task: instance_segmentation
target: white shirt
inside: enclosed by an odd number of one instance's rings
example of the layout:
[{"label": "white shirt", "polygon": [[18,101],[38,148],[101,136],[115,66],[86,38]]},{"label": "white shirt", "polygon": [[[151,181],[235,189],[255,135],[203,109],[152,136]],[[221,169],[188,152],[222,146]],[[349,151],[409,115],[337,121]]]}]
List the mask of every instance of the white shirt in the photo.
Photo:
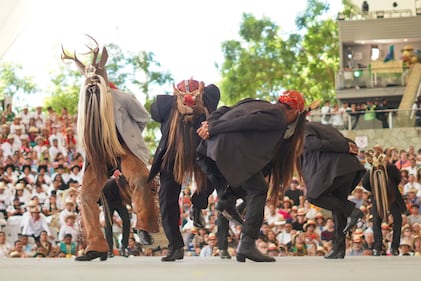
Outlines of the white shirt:
[{"label": "white shirt", "polygon": [[9,252],[12,248],[10,244],[6,242],[4,243],[6,244],[0,244],[0,258],[4,258],[8,257],[8,254]]},{"label": "white shirt", "polygon": [[31,215],[28,216],[24,219],[23,224],[22,234],[25,235],[32,235],[39,236],[43,230],[47,231],[48,235],[51,235],[50,232],[45,216],[42,214],[40,214],[40,218],[36,220],[33,219]]},{"label": "white shirt", "polygon": [[416,182],[409,182],[405,184],[403,190],[404,195],[407,195],[408,191],[413,188],[415,188],[417,191],[417,195],[418,197],[421,192],[421,184],[420,184]]},{"label": "white shirt", "polygon": [[60,229],[58,237],[59,241],[62,241],[65,235],[70,233],[72,236],[72,241],[76,241],[76,243],[79,239],[79,234],[80,232],[77,225],[75,224],[72,226],[65,224],[61,226]]}]

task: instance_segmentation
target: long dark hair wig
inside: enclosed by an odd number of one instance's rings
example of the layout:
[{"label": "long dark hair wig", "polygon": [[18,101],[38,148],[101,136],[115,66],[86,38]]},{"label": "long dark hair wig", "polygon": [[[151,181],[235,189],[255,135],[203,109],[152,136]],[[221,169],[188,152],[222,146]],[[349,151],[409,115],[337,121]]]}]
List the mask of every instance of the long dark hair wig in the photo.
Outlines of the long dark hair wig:
[{"label": "long dark hair wig", "polygon": [[298,114],[295,132],[290,138],[286,139],[281,138],[275,148],[272,162],[273,166],[272,173],[270,179],[270,187],[268,195],[270,200],[276,205],[278,200],[290,183],[295,172],[301,177],[302,173],[301,170],[301,164],[299,158],[303,152],[304,142],[304,133],[307,111]]}]

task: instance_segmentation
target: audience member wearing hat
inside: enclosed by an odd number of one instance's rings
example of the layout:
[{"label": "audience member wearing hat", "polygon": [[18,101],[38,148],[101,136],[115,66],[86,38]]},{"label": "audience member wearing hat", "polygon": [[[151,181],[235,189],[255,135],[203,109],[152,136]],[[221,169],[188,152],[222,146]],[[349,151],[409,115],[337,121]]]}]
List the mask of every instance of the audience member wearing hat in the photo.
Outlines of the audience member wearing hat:
[{"label": "audience member wearing hat", "polygon": [[356,156],[358,149],[354,142],[344,137],[338,130],[331,126],[311,122],[307,122],[305,128],[305,137],[302,167],[304,181],[307,189],[307,198],[310,203],[322,208],[332,211],[332,214],[335,221],[335,231],[332,251],[324,257],[328,259],[342,259],[345,255],[345,234],[355,226],[358,220],[365,215],[360,209],[356,208],[354,202],[348,200],[348,196],[357,185],[364,173],[365,169]]},{"label": "audience member wearing hat", "polygon": [[402,219],[402,215],[406,210],[406,206],[398,187],[401,181],[401,175],[395,165],[389,163],[387,157],[383,153],[378,155],[373,155],[373,159],[372,168],[365,173],[362,182],[363,187],[372,192],[372,206],[371,211],[373,215],[373,223],[374,245],[373,255],[378,256],[382,255],[382,245],[383,237],[381,227],[382,222],[388,219],[389,212],[393,218],[393,233],[390,252],[395,256],[399,255],[399,245],[401,233]]},{"label": "audience member wearing hat", "polygon": [[[231,186],[241,186],[247,193],[246,212],[242,235],[237,253],[237,261],[243,262],[247,259],[260,262],[275,262],[273,258],[262,254],[256,247],[256,240],[263,221],[265,203],[269,188],[263,170],[270,162],[274,163],[271,170],[273,183],[270,187],[270,198],[276,200],[282,186],[288,186],[295,170],[303,139],[303,129],[305,121],[306,111],[304,98],[302,94],[296,91],[288,90],[279,96],[278,103],[273,104],[262,100],[246,99],[231,107],[223,107],[211,114],[207,121],[197,131],[199,136],[208,142],[202,144],[208,147],[199,147],[199,151],[205,156],[216,162],[216,166]],[[232,151],[238,152],[232,155]]]}]

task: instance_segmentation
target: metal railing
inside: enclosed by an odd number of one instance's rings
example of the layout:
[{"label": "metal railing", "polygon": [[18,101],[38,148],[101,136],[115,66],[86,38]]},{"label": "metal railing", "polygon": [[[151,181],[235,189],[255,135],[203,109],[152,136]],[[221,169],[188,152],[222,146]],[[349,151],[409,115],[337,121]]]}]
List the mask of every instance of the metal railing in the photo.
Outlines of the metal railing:
[{"label": "metal railing", "polygon": [[309,114],[308,119],[313,122],[318,122],[331,125],[340,130],[357,130],[391,128],[411,127],[415,127],[417,118],[421,118],[417,116],[416,112],[421,110],[421,109],[414,109],[403,109],[401,110],[397,109],[375,110],[360,110],[352,112],[346,112],[322,114],[319,110],[313,111]]},{"label": "metal railing", "polygon": [[381,88],[391,86],[405,86],[405,79],[407,75],[407,71],[403,70],[402,73],[386,73],[378,74],[374,73],[368,68],[357,68],[350,70],[341,70],[336,73],[336,90],[342,90],[356,88],[356,89],[365,88]]}]

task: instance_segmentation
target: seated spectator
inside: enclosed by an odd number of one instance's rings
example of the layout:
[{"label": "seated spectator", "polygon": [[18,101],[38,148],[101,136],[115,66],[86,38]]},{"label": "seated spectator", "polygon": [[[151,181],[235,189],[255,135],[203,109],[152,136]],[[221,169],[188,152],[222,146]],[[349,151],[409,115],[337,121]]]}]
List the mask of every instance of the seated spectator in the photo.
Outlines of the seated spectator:
[{"label": "seated spectator", "polygon": [[408,217],[408,222],[411,226],[416,223],[421,224],[421,215],[419,212],[420,208],[418,204],[412,204],[410,208],[410,214]]},{"label": "seated spectator", "polygon": [[300,189],[299,188],[299,183],[298,179],[294,178],[293,178],[287,190],[286,190],[284,195],[291,199],[293,201],[292,205],[301,206],[303,206],[304,200],[304,194],[302,190]]},{"label": "seated spectator", "polygon": [[66,224],[65,219],[66,219],[68,215],[74,215],[76,210],[75,209],[75,202],[72,200],[66,200],[64,206],[63,210],[60,211],[59,221],[61,226]]},{"label": "seated spectator", "polygon": [[273,243],[269,243],[268,248],[267,254],[270,256],[275,257],[279,256],[279,249],[277,245]]},{"label": "seated spectator", "polygon": [[47,231],[42,231],[40,235],[40,238],[37,244],[37,252],[39,252],[43,254],[47,257],[49,257],[54,254],[54,248],[53,244],[49,241],[49,239]]},{"label": "seated spectator", "polygon": [[11,205],[6,209],[7,213],[8,220],[8,224],[15,225],[21,225],[22,219],[23,214],[27,211],[26,210],[23,205],[25,204],[21,202],[20,202],[19,198],[15,197],[13,200]]},{"label": "seated spectator", "polygon": [[399,154],[399,159],[397,160],[395,164],[396,166],[399,170],[408,168],[410,166],[410,162],[408,158],[407,152],[405,150],[401,150]]},{"label": "seated spectator", "polygon": [[11,250],[11,246],[6,240],[6,233],[4,231],[0,231],[0,258],[4,258],[8,256],[8,255]]},{"label": "seated spectator", "polygon": [[314,218],[316,225],[315,232],[319,234],[319,237],[323,231],[325,230],[325,226],[326,220],[324,216],[321,212],[317,212]]},{"label": "seated spectator", "polygon": [[14,247],[13,247],[8,255],[8,257],[13,258],[25,258],[30,257],[23,249],[23,245],[21,240],[16,240],[14,243]]},{"label": "seated spectator", "polygon": [[25,235],[32,236],[35,240],[35,242],[38,242],[42,231],[46,231],[48,234],[48,236],[51,236],[50,230],[46,219],[44,215],[42,213],[41,215],[41,210],[39,206],[35,206],[37,207],[31,207],[29,211],[30,211],[30,216],[29,216],[21,222],[23,226],[22,230],[22,234]]},{"label": "seated spectator", "polygon": [[412,245],[412,249],[414,253],[414,256],[421,256],[421,236],[418,236],[414,237]]},{"label": "seated spectator", "polygon": [[3,217],[7,219],[7,209],[12,203],[12,196],[9,191],[8,188],[4,182],[5,181],[0,181],[0,213],[3,213]]},{"label": "seated spectator", "polygon": [[42,184],[39,182],[35,184],[35,187],[32,192],[32,198],[35,197],[37,197],[41,206],[43,206],[47,200],[48,198],[48,196],[44,189]]},{"label": "seated spectator", "polygon": [[293,229],[299,231],[303,231],[303,227],[306,222],[306,213],[304,208],[299,208],[297,212],[297,221],[293,222],[292,221]]},{"label": "seated spectator", "polygon": [[400,247],[399,245],[400,256],[412,256],[414,255],[412,251],[411,242],[407,240],[401,240]]},{"label": "seated spectator", "polygon": [[[325,231],[324,229],[320,235],[320,238],[322,242],[330,242],[333,241],[333,236],[335,229],[335,224],[332,218],[327,218],[326,221],[326,226]],[[326,243],[322,243],[324,244]]]},{"label": "seated spectator", "polygon": [[364,251],[363,244],[363,239],[360,237],[358,236],[354,238],[353,237],[352,242],[351,248],[352,249],[348,250],[347,255],[350,256],[362,256]]},{"label": "seated spectator", "polygon": [[69,233],[65,235],[63,239],[59,244],[60,257],[69,257],[76,256],[76,242],[75,244],[72,240],[72,234]]},{"label": "seated spectator", "polygon": [[293,230],[292,225],[290,222],[286,222],[285,225],[284,230],[277,235],[276,237],[279,244],[280,245],[285,245],[289,248],[290,248],[292,239],[293,237]]},{"label": "seated spectator", "polygon": [[421,196],[421,184],[417,182],[416,183],[416,178],[414,174],[409,174],[408,177],[408,182],[404,185],[403,192],[404,195],[408,195],[407,194],[410,189],[416,189],[417,191],[417,196]]},{"label": "seated spectator", "polygon": [[71,180],[76,183],[80,184],[82,181],[82,175],[81,168],[78,164],[74,163],[70,168],[70,172],[68,176],[68,182],[66,183],[70,184],[70,180]]},{"label": "seated spectator", "polygon": [[[43,207],[43,213],[48,217],[53,216],[60,213],[61,210],[57,201],[57,198],[55,190],[54,192],[51,192],[51,194],[46,201]],[[50,217],[50,223],[51,221],[52,217],[51,219]]]},{"label": "seated spectator", "polygon": [[292,199],[291,200],[288,196],[284,196],[281,206],[278,210],[278,213],[283,216],[285,220],[289,220],[292,219],[290,212],[292,208],[294,203]]},{"label": "seated spectator", "polygon": [[202,248],[200,253],[200,257],[205,257],[216,256],[218,255],[217,238],[215,234],[214,233],[210,233],[206,238],[206,240],[207,244]]},{"label": "seated spectator", "polygon": [[364,193],[363,193],[365,189],[360,185],[358,185],[353,191],[351,195],[350,197],[349,195],[349,200],[355,203],[355,207],[358,208],[360,208],[365,202],[365,200],[363,196]]},{"label": "seated spectator", "polygon": [[133,237],[129,237],[127,251],[128,249],[128,255],[131,256],[142,256],[143,254],[143,252],[140,243],[137,243]]},{"label": "seated spectator", "polygon": [[76,214],[72,213],[70,213],[66,215],[65,219],[65,223],[61,225],[58,237],[59,241],[63,240],[66,234],[72,234],[73,242],[74,240],[76,244],[78,240],[79,242],[79,236],[80,230],[77,224],[75,224],[76,220]]},{"label": "seated spectator", "polygon": [[406,224],[402,226],[401,239],[402,242],[404,240],[407,241],[411,244],[412,244],[413,238],[411,227],[409,224]]},{"label": "seated spectator", "polygon": [[20,235],[19,239],[21,243],[23,252],[24,252],[26,257],[32,257],[36,246],[32,238],[31,240],[29,235],[21,234],[23,235]]},{"label": "seated spectator", "polygon": [[299,230],[293,238],[292,243],[291,252],[293,255],[294,256],[307,256],[308,254],[308,253],[305,242],[304,234],[300,231]]}]

